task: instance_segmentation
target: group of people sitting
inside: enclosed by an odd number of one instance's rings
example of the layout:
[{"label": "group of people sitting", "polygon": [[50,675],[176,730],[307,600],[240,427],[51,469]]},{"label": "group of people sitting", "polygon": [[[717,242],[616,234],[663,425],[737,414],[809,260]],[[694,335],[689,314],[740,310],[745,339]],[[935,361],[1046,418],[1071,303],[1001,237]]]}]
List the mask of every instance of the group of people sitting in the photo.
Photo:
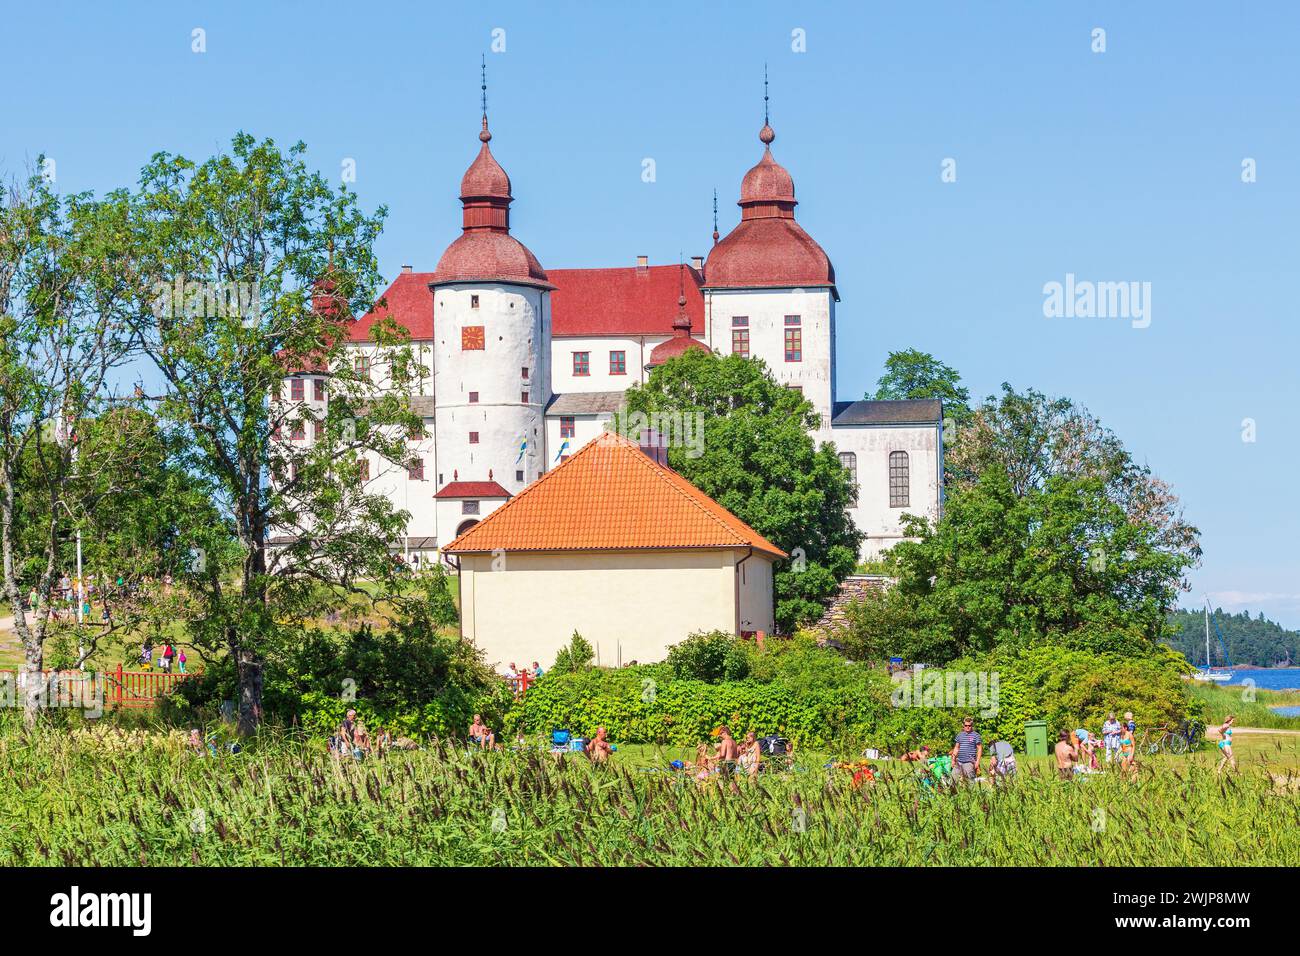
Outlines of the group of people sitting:
[{"label": "group of people sitting", "polygon": [[394,737],[387,728],[379,727],[372,735],[358,718],[355,709],[349,709],[343,721],[328,742],[330,752],[337,756],[350,756],[356,759],[360,759],[368,755],[381,755],[390,750],[414,750],[420,746],[413,740],[404,736]]}]

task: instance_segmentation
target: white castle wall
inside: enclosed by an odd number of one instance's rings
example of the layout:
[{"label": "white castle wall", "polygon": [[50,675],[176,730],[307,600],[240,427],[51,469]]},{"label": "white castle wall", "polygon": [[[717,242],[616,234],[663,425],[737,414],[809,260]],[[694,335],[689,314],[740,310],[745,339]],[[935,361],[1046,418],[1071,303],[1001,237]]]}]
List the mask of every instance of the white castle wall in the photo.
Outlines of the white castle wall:
[{"label": "white castle wall", "polygon": [[[550,397],[549,293],[541,289],[497,283],[459,283],[434,289],[435,335],[433,346],[434,392],[436,403],[434,430],[438,454],[437,489],[454,480],[479,481],[494,480],[515,495],[545,470],[544,408]],[[483,350],[462,349],[462,330],[472,325],[484,328]],[[438,527],[439,542],[450,541],[456,527]],[[521,443],[527,441],[527,451],[520,460]],[[471,431],[477,433],[478,442],[470,442]],[[472,307],[473,296],[478,296],[478,308]],[[528,402],[523,402],[522,391],[528,390]],[[472,391],[477,393],[477,402],[470,401]]]},{"label": "white castle wall", "polygon": [[[908,513],[925,517],[933,521],[938,518],[941,497],[941,431],[938,425],[868,425],[864,426],[837,426],[833,433],[837,451],[855,453],[859,489],[857,506],[849,509],[855,525],[868,535],[861,548],[861,558],[873,559],[903,538],[902,516]],[[890,506],[889,456],[892,451],[906,451],[909,457],[909,506],[895,508]]]},{"label": "white castle wall", "polygon": [[[732,354],[732,321],[735,316],[748,316],[749,356],[763,359],[779,384],[799,387],[821,417],[821,429],[817,436],[819,441],[830,440],[829,427],[835,388],[834,333],[834,302],[830,289],[706,290],[707,345],[723,356]],[[802,361],[789,363],[785,359],[785,319],[786,315],[799,315],[802,334]]]}]

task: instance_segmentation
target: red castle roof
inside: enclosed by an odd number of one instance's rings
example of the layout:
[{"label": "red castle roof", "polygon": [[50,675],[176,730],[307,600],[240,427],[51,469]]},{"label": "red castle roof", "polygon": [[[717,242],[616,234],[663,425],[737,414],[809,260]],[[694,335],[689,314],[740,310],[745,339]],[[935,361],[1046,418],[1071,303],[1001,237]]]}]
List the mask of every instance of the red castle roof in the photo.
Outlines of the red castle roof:
[{"label": "red castle roof", "polygon": [[794,220],[796,202],[792,176],[772,158],[770,146],[776,135],[768,124],[759,133],[765,148],[760,162],[748,171],[743,179],[739,204],[742,210],[741,222],[712,249],[705,266],[706,288],[830,287],[834,293],[835,279],[833,267],[826,253]]},{"label": "red castle roof", "polygon": [[510,179],[490,152],[489,143],[492,137],[484,114],[479,138],[482,143],[479,153],[463,177],[460,196],[463,206],[463,233],[445,251],[438,264],[432,281],[436,284],[460,282],[499,281],[550,288],[547,274],[531,251],[509,234],[509,208],[512,201]]},{"label": "red castle roof", "polygon": [[[650,266],[643,268],[562,269],[550,271],[552,336],[639,335],[666,335],[672,330],[674,318],[678,313],[678,266]],[[371,327],[382,318],[390,317],[409,330],[413,340],[430,340],[433,336],[434,299],[429,286],[436,273],[411,272],[400,274],[388,288],[374,308],[350,327],[350,339],[359,342],[370,341]],[[693,333],[704,334],[704,300],[700,289],[702,278],[697,271],[687,266],[685,283],[686,309]]]}]

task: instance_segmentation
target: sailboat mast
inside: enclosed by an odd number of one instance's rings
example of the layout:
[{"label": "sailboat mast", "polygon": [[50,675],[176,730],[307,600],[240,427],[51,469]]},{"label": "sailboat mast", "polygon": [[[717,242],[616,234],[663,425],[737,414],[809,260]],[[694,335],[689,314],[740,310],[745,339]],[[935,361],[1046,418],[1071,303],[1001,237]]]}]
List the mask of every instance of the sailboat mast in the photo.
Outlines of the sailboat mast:
[{"label": "sailboat mast", "polygon": [[1205,607],[1205,625],[1206,647],[1206,669],[1209,670],[1211,665],[1210,652],[1209,612],[1209,605],[1208,596],[1206,596]]}]

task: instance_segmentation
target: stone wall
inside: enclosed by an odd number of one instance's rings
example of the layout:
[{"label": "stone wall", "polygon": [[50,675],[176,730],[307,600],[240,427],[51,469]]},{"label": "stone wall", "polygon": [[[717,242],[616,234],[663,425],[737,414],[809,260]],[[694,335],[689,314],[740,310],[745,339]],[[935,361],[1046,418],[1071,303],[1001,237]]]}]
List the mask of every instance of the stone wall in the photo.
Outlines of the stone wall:
[{"label": "stone wall", "polygon": [[827,607],[825,613],[814,625],[815,629],[823,631],[829,636],[847,625],[847,606],[850,602],[861,599],[869,592],[881,592],[894,583],[894,579],[881,575],[850,575],[841,584],[838,592]]}]

